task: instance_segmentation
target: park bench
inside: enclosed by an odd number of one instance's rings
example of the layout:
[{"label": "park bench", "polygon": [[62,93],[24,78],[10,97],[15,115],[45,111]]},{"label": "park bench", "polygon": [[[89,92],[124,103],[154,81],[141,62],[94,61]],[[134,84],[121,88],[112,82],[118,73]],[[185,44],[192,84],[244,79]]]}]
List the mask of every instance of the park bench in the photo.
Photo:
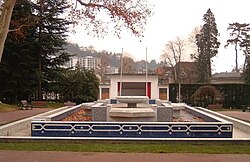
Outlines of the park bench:
[{"label": "park bench", "polygon": [[28,109],[32,109],[33,108],[32,105],[27,102],[27,100],[21,100],[20,108],[21,110]]},{"label": "park bench", "polygon": [[210,104],[209,106],[208,104],[208,109],[222,109],[222,104]]},{"label": "park bench", "polygon": [[46,101],[32,101],[31,103],[32,107],[45,107],[46,109],[47,105]]},{"label": "park bench", "polygon": [[250,105],[242,105],[242,111],[245,112],[247,111],[250,112]]}]

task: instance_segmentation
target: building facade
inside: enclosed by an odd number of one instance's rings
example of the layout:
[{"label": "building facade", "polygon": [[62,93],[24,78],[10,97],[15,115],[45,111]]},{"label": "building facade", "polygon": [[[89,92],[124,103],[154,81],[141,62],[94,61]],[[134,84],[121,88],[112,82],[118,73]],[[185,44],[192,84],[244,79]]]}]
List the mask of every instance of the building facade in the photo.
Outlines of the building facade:
[{"label": "building facade", "polygon": [[101,61],[100,58],[91,56],[82,56],[84,57],[78,56],[73,56],[71,57],[70,57],[68,62],[65,63],[65,67],[70,68],[75,68],[77,64],[81,67],[79,68],[84,68],[89,70],[93,69],[94,70],[97,68]]},{"label": "building facade", "polygon": [[106,99],[108,98],[113,99],[117,97],[115,96],[147,96],[152,99],[158,99],[167,100],[169,99],[168,95],[168,91],[169,91],[168,85],[159,85],[159,82],[158,75],[151,74],[146,77],[146,75],[144,74],[125,74],[121,76],[120,74],[113,74],[115,75],[110,75],[110,83],[108,84],[101,84],[99,87],[99,99]]},{"label": "building facade", "polygon": [[91,69],[95,70],[100,63],[100,59],[96,57],[90,56],[86,56],[84,57],[78,57],[78,61],[81,68],[82,67],[86,69],[91,70]]},{"label": "building facade", "polygon": [[240,73],[232,72],[220,72],[222,73],[217,73],[213,74],[211,78],[210,77],[210,82],[213,84],[226,84],[230,83],[237,84],[243,84],[244,82],[243,78],[242,78]]}]

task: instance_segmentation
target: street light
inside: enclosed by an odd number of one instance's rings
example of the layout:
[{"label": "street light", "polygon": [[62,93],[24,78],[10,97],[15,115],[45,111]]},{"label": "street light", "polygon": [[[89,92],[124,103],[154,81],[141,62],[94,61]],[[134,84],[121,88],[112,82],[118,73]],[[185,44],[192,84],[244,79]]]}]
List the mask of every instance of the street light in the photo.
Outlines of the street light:
[{"label": "street light", "polygon": [[179,96],[178,94],[179,100],[179,104],[181,101],[181,83],[183,80],[187,75],[184,71],[182,71],[179,76]]}]

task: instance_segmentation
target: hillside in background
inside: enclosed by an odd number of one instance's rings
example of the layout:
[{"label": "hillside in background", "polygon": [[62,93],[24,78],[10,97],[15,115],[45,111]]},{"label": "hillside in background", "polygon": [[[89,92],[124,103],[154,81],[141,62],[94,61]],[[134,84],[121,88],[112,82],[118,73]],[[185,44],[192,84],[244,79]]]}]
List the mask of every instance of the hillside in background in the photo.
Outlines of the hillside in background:
[{"label": "hillside in background", "polygon": [[[120,53],[114,53],[107,51],[101,51],[99,52],[95,50],[93,46],[85,47],[81,47],[77,44],[68,43],[68,44],[64,46],[65,52],[72,56],[80,56],[78,57],[90,56],[97,57],[101,58],[102,61],[101,62],[107,66],[111,66],[118,67],[120,66]],[[137,61],[132,60],[136,70],[141,69],[145,69],[145,60]],[[152,61],[148,62],[148,69],[150,70],[154,70],[160,65],[154,60],[150,60]]]}]

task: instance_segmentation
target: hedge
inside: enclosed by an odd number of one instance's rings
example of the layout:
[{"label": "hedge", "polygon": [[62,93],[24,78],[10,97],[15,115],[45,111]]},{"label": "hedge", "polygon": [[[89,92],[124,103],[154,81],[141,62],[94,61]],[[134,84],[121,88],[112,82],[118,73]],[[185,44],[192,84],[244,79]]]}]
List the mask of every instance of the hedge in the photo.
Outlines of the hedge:
[{"label": "hedge", "polygon": [[[181,84],[181,101],[193,106],[201,106],[205,107],[209,104],[216,104],[209,101],[204,101],[200,103],[195,103],[195,101],[191,99],[191,96],[195,93],[197,89],[202,86],[207,85],[213,86],[222,93],[224,97],[224,101],[222,103],[223,107],[226,108],[242,108],[243,105],[250,105],[250,84]],[[178,102],[178,100],[179,84],[170,84],[169,87],[169,100],[172,102]]]}]

